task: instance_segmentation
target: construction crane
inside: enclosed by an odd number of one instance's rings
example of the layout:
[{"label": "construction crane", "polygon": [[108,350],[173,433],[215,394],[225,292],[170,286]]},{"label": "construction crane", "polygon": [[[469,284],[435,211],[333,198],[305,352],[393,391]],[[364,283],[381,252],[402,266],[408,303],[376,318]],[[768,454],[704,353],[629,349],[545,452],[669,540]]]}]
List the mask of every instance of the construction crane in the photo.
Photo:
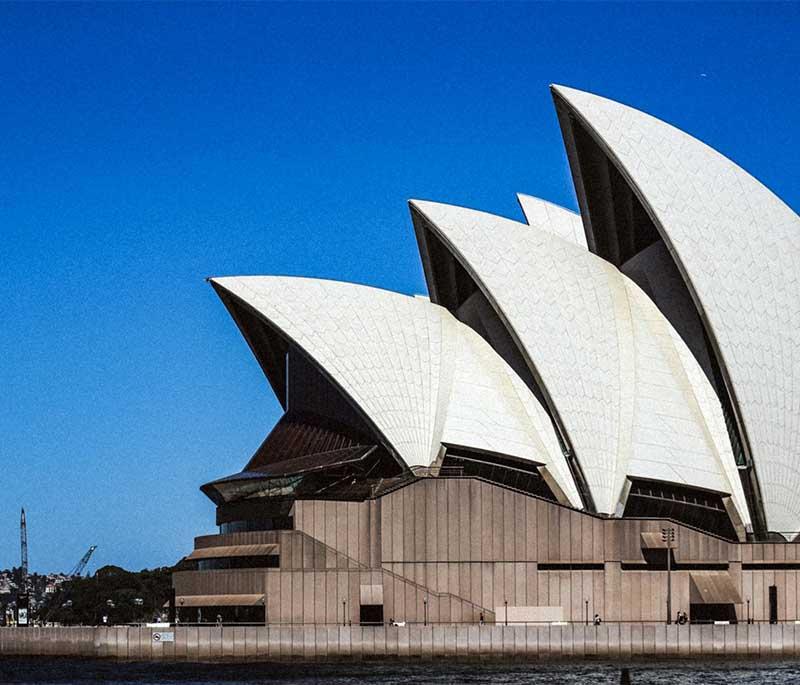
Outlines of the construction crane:
[{"label": "construction crane", "polygon": [[[72,601],[69,597],[71,592],[65,585],[61,585],[56,591],[49,601],[49,608],[43,622],[47,623],[56,609],[62,606],[72,606]],[[67,574],[70,579],[80,578],[90,559],[97,548],[97,545],[91,545],[73,569]]]},{"label": "construction crane", "polygon": [[20,590],[17,596],[16,603],[16,617],[17,625],[22,626],[26,626],[30,625],[29,604],[28,549],[26,515],[23,507],[21,513],[20,522],[21,574]]},{"label": "construction crane", "polygon": [[22,580],[21,584],[23,588],[27,588],[28,578],[28,554],[27,531],[26,516],[24,508],[21,509],[20,530],[21,558],[21,570]]},{"label": "construction crane", "polygon": [[91,545],[75,567],[72,570],[68,575],[71,577],[80,577],[85,569],[90,559],[97,547],[97,545]]}]

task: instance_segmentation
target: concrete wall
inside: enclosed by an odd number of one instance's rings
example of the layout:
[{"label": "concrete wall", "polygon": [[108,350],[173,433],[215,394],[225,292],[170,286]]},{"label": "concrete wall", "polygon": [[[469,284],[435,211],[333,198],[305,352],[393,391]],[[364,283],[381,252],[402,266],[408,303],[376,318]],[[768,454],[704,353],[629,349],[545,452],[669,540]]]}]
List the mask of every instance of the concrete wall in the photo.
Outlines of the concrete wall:
[{"label": "concrete wall", "polygon": [[777,586],[779,621],[800,620],[800,543],[733,543],[666,520],[604,519],[474,479],[426,478],[376,499],[363,502],[296,501],[294,511],[296,530],[239,533],[196,538],[196,547],[271,543],[280,547],[280,568],[175,573],[172,580],[178,595],[266,594],[269,623],[334,624],[340,619],[344,600],[348,621],[359,621],[360,585],[383,584],[384,617],[409,622],[422,622],[425,598],[431,622],[474,622],[482,612],[487,623],[493,621],[495,607],[561,607],[565,621],[582,623],[586,614],[598,614],[607,622],[660,622],[666,613],[666,572],[648,565],[642,541],[670,525],[677,531],[674,558],[678,565],[672,576],[672,615],[681,610],[691,615],[690,573],[710,568],[727,571],[742,601],[734,605],[738,619],[769,620],[769,586]]},{"label": "concrete wall", "polygon": [[425,618],[424,601],[427,601],[428,620],[432,622],[479,622],[482,612],[487,622],[494,622],[494,612],[452,594],[433,590],[386,570],[349,569],[303,570],[251,569],[236,571],[223,571],[209,572],[185,571],[174,574],[176,583],[182,588],[190,587],[198,594],[243,593],[264,594],[266,598],[266,613],[269,623],[292,624],[337,624],[344,618],[349,622],[356,623],[360,622],[360,607],[361,587],[376,586],[381,587],[385,621],[394,618],[401,621],[422,622]]},{"label": "concrete wall", "polygon": [[[588,600],[590,616],[599,613],[606,621],[657,622],[664,618],[666,601],[666,572],[645,568],[641,533],[659,533],[664,525],[676,528],[675,561],[683,565],[726,564],[743,601],[734,606],[739,619],[769,620],[768,588],[778,586],[778,618],[782,621],[800,620],[800,543],[732,543],[667,520],[603,519],[474,479],[424,479],[376,500],[359,503],[299,501],[295,503],[296,528],[331,549],[344,550],[435,592],[446,592],[490,611],[508,601],[510,606],[563,606],[565,621],[582,622]],[[689,571],[675,571],[672,577],[673,611],[689,611]],[[539,564],[603,564],[603,570],[568,569],[544,571]],[[418,620],[396,609],[393,615],[400,620]]]},{"label": "concrete wall", "polygon": [[399,627],[284,626],[280,627],[181,627],[174,629],[175,642],[155,642],[152,638],[153,629],[134,627],[73,628],[0,628],[0,657],[25,655],[94,657],[130,660],[187,660],[191,661],[250,660],[325,660],[385,658],[390,659],[416,658],[499,659],[513,657],[535,660],[584,659],[626,660],[640,658],[732,658],[784,659],[800,657],[800,625],[790,624],[688,625],[640,624],[620,623],[597,626],[571,625],[515,626],[493,625],[414,625]]}]

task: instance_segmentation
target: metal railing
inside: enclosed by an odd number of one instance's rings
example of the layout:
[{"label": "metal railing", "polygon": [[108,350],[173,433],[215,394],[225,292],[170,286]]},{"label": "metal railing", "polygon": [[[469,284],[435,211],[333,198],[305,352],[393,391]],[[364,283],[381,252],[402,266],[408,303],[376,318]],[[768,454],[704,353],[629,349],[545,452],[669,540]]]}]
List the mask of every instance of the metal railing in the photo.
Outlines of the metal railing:
[{"label": "metal railing", "polygon": [[[408,626],[467,626],[482,627],[505,626],[575,626],[600,627],[604,625],[638,625],[647,626],[666,625],[663,620],[603,620],[597,624],[583,620],[547,621],[507,621],[501,620],[480,622],[476,621],[439,621],[430,619],[426,622],[422,620],[375,623],[368,622],[362,623],[349,621],[344,626],[341,621],[331,622],[286,622],[274,623],[225,621],[221,623],[213,622],[182,622],[168,624],[170,628],[193,627],[264,627],[271,628],[294,627],[351,627],[400,628]],[[53,625],[40,626],[34,625],[26,626],[32,628],[118,628],[129,627],[148,628],[154,630],[165,630],[166,622],[159,627],[142,622],[134,623],[95,624]],[[693,620],[681,625],[674,621],[672,625],[688,626],[709,625],[748,625],[747,620],[733,621]],[[800,625],[800,619],[786,619],[772,622],[767,619],[751,619],[749,625],[771,624],[776,625]],[[20,626],[7,626],[0,624],[0,629]]]}]

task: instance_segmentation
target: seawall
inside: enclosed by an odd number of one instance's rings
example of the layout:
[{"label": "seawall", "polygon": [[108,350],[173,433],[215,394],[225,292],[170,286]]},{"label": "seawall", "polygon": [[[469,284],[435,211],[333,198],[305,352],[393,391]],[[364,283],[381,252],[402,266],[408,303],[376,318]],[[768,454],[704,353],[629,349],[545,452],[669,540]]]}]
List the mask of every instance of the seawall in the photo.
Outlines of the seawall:
[{"label": "seawall", "polygon": [[363,627],[323,626],[184,626],[163,630],[135,626],[103,627],[0,628],[0,657],[25,655],[94,657],[125,660],[242,661],[325,661],[379,659],[467,659],[596,660],[744,658],[755,659],[780,659],[800,656],[800,624],[683,625],[617,623],[597,626],[580,624],[560,625],[424,625]]}]

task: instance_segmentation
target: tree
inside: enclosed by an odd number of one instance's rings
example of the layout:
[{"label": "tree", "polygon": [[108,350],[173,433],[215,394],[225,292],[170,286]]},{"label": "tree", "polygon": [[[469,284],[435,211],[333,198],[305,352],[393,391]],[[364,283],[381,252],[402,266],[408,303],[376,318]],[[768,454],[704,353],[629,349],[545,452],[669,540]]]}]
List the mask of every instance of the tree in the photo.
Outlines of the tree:
[{"label": "tree", "polygon": [[[117,566],[104,566],[96,571],[93,577],[75,578],[64,583],[61,591],[51,598],[39,613],[39,618],[67,625],[99,625],[103,617],[107,615],[109,624],[117,624],[148,621],[161,611],[171,594],[171,567],[167,567],[131,572]],[[142,604],[137,603],[137,599],[142,599]]]}]

